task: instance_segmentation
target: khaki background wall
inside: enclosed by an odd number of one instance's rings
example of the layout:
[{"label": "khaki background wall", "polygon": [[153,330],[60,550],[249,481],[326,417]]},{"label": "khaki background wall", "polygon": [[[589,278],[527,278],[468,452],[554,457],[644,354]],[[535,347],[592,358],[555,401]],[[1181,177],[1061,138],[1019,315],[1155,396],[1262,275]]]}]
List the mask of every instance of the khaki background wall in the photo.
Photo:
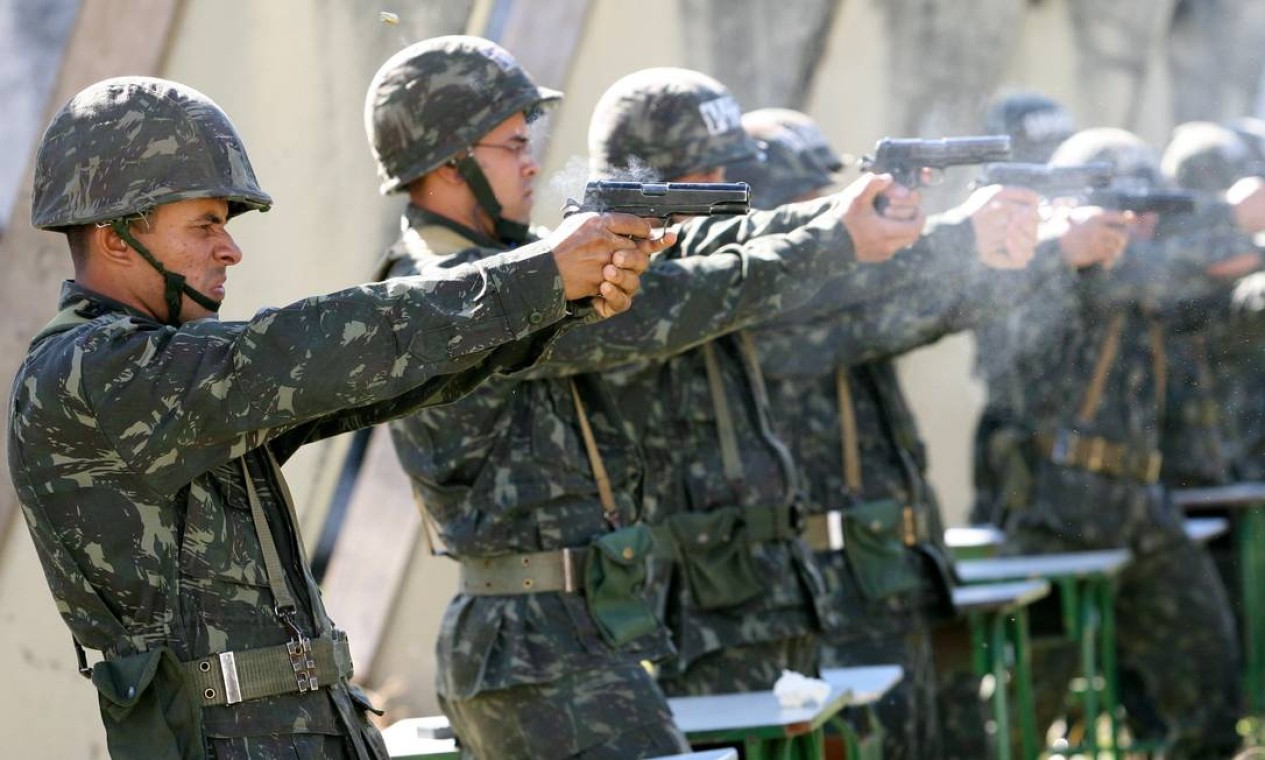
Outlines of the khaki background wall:
[{"label": "khaki background wall", "polygon": [[[278,203],[272,213],[245,215],[232,225],[246,258],[232,273],[225,318],[242,318],[261,307],[356,283],[366,277],[378,255],[393,240],[400,200],[380,198],[365,145],[361,112],[365,86],[382,59],[414,39],[459,30],[477,30],[503,6],[492,0],[369,3],[364,0],[186,0],[179,4],[156,72],[202,89],[230,112],[248,145],[259,177]],[[73,669],[69,637],[54,609],[25,531],[20,525],[6,534],[0,528],[0,666],[8,688],[0,691],[0,756],[93,758],[106,756],[93,693]],[[589,113],[603,90],[619,76],[651,65],[685,65],[691,58],[677,0],[589,0],[587,14],[576,14],[580,41],[561,85],[569,97],[553,115],[538,204],[538,222],[554,223],[565,195],[579,190]],[[889,100],[891,50],[882,0],[843,0],[833,18],[820,67],[803,104],[842,152],[865,153],[903,111]],[[959,522],[971,497],[969,443],[982,393],[970,375],[974,347],[968,337],[953,337],[901,360],[900,373],[931,449],[931,473],[951,522]],[[456,578],[451,563],[426,556],[419,543],[403,575],[377,657],[358,666],[371,687],[381,688],[405,714],[436,711],[431,690],[434,634]],[[1032,86],[1067,101],[1086,125],[1114,104],[1096,101],[1079,84],[1070,7],[1083,0],[1008,1],[1024,4],[1015,52],[1001,65],[1000,82]],[[307,450],[286,466],[310,545],[317,533],[345,444],[339,441]],[[1168,86],[1157,44],[1142,99],[1142,135],[1161,142],[1170,128]],[[40,324],[52,312],[53,284],[61,271],[55,264],[34,293],[20,293]],[[335,618],[345,623],[350,602],[332,595],[328,602]],[[380,10],[398,12],[402,24],[386,26],[377,17]],[[29,232],[44,247],[56,250],[56,239]],[[12,267],[35,266],[10,249]],[[0,360],[10,372],[19,358],[2,354]],[[117,34],[114,45],[129,45],[128,34]],[[101,74],[137,73],[127,67]]]}]

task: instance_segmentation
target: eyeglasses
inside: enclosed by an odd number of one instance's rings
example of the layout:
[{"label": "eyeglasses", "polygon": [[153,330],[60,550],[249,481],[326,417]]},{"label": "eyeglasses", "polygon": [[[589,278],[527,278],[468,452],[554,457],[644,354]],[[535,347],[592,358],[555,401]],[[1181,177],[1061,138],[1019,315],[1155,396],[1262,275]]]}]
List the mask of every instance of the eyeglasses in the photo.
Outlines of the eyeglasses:
[{"label": "eyeglasses", "polygon": [[531,144],[527,137],[516,137],[511,139],[509,143],[505,144],[477,142],[471,147],[483,147],[494,148],[507,151],[514,155],[517,159],[521,160],[526,157],[531,157]]}]

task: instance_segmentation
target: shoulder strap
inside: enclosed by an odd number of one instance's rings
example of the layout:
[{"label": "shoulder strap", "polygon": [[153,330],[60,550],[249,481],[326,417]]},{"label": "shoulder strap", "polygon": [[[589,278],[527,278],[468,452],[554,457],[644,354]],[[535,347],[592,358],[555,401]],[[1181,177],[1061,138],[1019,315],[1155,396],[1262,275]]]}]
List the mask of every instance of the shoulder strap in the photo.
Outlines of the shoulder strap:
[{"label": "shoulder strap", "polygon": [[[1155,399],[1157,415],[1157,421],[1161,418],[1166,407],[1167,359],[1162,325],[1156,320],[1150,320],[1149,333],[1152,354],[1155,390]],[[1197,354],[1202,354],[1203,362],[1197,361],[1197,366],[1206,369],[1206,352],[1198,352],[1198,347],[1204,346],[1201,335],[1197,343]],[[1211,384],[1203,387],[1211,389]]]},{"label": "shoulder strap", "polygon": [[599,498],[608,522],[617,526],[619,517],[610,479],[599,450],[574,377],[567,379],[584,442],[592,473],[597,485]]},{"label": "shoulder strap", "polygon": [[836,389],[839,411],[843,470],[846,487],[853,496],[860,497],[863,487],[854,403],[847,368],[839,365],[836,369]]},{"label": "shoulder strap", "polygon": [[239,460],[256,533],[260,542],[268,582],[278,613],[284,617],[287,609],[291,615],[297,609],[297,604],[287,585],[278,550],[247,464],[246,457],[242,456]]},{"label": "shoulder strap", "polygon": [[741,493],[744,480],[744,474],[738,447],[733,417],[722,379],[714,341],[709,341],[702,346],[709,389],[713,404],[722,459],[722,465],[726,479],[737,493]]},{"label": "shoulder strap", "polygon": [[1083,425],[1093,422],[1101,402],[1108,376],[1118,354],[1120,337],[1123,329],[1125,314],[1121,312],[1114,315],[1105,334],[1090,383],[1083,398],[1078,418]]}]

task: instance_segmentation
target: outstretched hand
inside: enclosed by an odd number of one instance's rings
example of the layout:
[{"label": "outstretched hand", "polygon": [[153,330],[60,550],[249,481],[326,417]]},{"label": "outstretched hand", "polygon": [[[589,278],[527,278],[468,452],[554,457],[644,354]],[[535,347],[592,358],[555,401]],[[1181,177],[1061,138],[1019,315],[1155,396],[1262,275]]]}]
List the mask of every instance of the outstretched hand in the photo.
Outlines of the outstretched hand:
[{"label": "outstretched hand", "polygon": [[[920,206],[921,194],[897,184],[889,174],[877,175],[866,173],[841,191],[842,205],[842,221],[852,237],[856,259],[864,263],[876,263],[888,260],[898,251],[914,243],[921,236],[926,217]],[[875,202],[880,195],[886,199],[885,208],[879,212]]]},{"label": "outstretched hand", "polygon": [[631,215],[616,213],[583,213],[569,216],[545,239],[552,249],[564,286],[564,295],[568,301],[591,297],[594,308],[601,317],[608,317],[627,310],[640,287],[640,276],[649,264],[650,256],[676,243],[676,234],[670,231],[656,236],[650,222]]}]

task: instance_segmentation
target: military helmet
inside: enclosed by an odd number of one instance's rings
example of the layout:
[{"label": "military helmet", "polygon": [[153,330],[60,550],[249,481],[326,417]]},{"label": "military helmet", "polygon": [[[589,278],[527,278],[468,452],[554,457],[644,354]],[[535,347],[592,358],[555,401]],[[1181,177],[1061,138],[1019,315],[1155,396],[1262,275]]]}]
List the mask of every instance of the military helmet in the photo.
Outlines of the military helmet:
[{"label": "military helmet", "polygon": [[599,100],[591,120],[588,135],[591,174],[598,178],[620,178],[672,180],[697,171],[704,171],[758,155],[760,146],[742,128],[740,108],[730,92],[719,81],[698,72],[679,68],[662,67],[643,70],[624,77],[611,86]]},{"label": "military helmet", "polygon": [[398,191],[456,156],[515,113],[523,112],[530,121],[536,117],[544,105],[561,99],[561,92],[539,86],[505,49],[487,39],[452,34],[418,42],[396,53],[381,66],[368,88],[364,114],[365,128],[382,183],[380,189],[384,194]]},{"label": "military helmet", "polygon": [[162,204],[197,198],[226,198],[230,216],[252,209],[269,210],[273,200],[259,186],[243,144],[227,115],[210,98],[190,87],[163,79],[132,76],[103,80],[79,92],[56,113],[43,136],[37,153],[33,184],[32,225],[38,228],[52,230],[134,216]]},{"label": "military helmet", "polygon": [[1161,160],[1161,168],[1165,176],[1182,188],[1215,193],[1226,190],[1238,179],[1254,171],[1255,158],[1250,148],[1233,130],[1210,122],[1189,122],[1176,127]]},{"label": "military helmet", "polygon": [[728,167],[726,179],[733,182],[745,181],[751,186],[752,205],[757,208],[773,208],[834,184],[834,174],[843,169],[843,160],[830,146],[820,130],[810,117],[798,111],[779,108],[767,108],[748,112],[742,116],[743,129],[760,143],[764,155],[733,163]]},{"label": "military helmet", "polygon": [[1230,119],[1222,124],[1236,133],[1252,153],[1255,161],[1265,161],[1265,121],[1259,118],[1246,116]]},{"label": "military helmet", "polygon": [[1075,132],[1074,120],[1066,108],[1052,99],[1033,91],[1021,91],[1000,95],[991,102],[985,117],[985,131],[990,134],[1005,134],[1011,137],[1012,159],[1021,162],[1045,163],[1060,143]]},{"label": "military helmet", "polygon": [[1063,142],[1051,157],[1049,163],[1053,165],[1075,165],[1094,162],[1105,162],[1111,164],[1114,174],[1113,185],[1119,187],[1134,185],[1153,187],[1164,185],[1160,171],[1158,154],[1150,145],[1134,134],[1122,129],[1106,127],[1083,129]]}]

